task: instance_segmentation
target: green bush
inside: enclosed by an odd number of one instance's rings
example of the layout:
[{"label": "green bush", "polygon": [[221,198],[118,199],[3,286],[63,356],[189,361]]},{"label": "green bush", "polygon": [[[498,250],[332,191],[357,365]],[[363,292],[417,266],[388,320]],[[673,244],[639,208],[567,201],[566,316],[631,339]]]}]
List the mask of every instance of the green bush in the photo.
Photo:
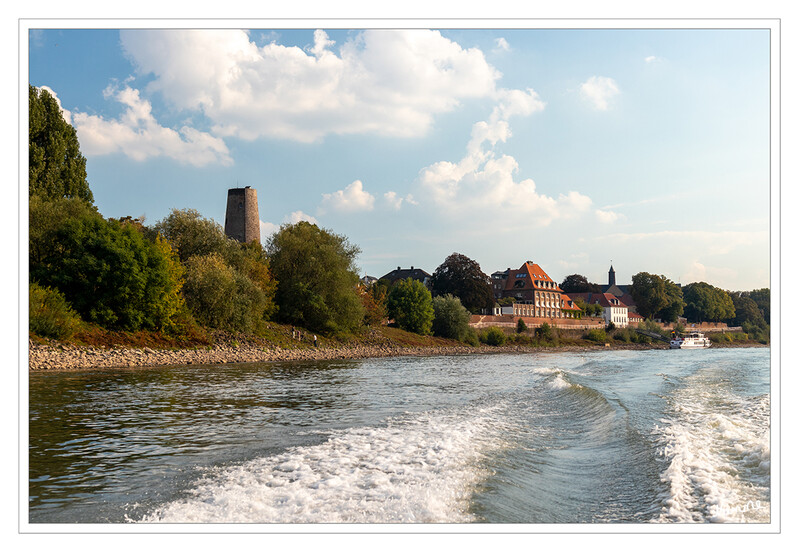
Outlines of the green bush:
[{"label": "green bush", "polygon": [[548,323],[544,322],[540,327],[535,330],[536,337],[542,340],[549,341],[553,340],[554,334],[553,329]]},{"label": "green bush", "polygon": [[463,342],[471,346],[475,347],[479,346],[480,342],[479,336],[477,331],[473,328],[469,327],[465,335],[464,334]]},{"label": "green bush", "polygon": [[388,297],[388,315],[401,329],[426,336],[431,333],[434,316],[433,304],[431,294],[421,282],[409,278],[398,282],[391,288]]},{"label": "green bush", "polygon": [[461,303],[460,299],[449,294],[433,298],[432,303],[434,314],[432,325],[433,334],[437,336],[463,341],[469,327],[470,313]]},{"label": "green bush", "polygon": [[520,334],[525,332],[528,328],[526,324],[522,318],[517,319],[516,332]]},{"label": "green bush", "polygon": [[607,335],[604,329],[595,328],[597,329],[592,329],[588,331],[585,337],[588,340],[600,343],[603,343],[607,341]]},{"label": "green bush", "polygon": [[484,331],[480,333],[480,341],[491,346],[500,346],[504,344],[506,340],[506,335],[500,328],[496,327],[491,327]]},{"label": "green bush", "polygon": [[179,311],[180,268],[167,244],[149,240],[138,224],[104,219],[91,205],[76,199],[61,199],[48,201],[34,195],[29,204],[30,277],[32,281],[58,289],[82,319],[108,327],[126,330],[161,329],[169,326],[171,317]]},{"label": "green bush", "polygon": [[63,295],[55,289],[40,286],[32,282],[29,289],[29,330],[38,336],[59,339],[65,339],[71,336],[79,328],[80,318],[69,305]]}]

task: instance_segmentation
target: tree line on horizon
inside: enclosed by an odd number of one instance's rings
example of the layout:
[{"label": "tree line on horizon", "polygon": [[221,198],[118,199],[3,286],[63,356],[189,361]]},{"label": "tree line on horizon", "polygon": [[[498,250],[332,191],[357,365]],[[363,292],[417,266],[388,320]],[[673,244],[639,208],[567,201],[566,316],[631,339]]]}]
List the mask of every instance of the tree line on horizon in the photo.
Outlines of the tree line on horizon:
[{"label": "tree line on horizon", "polygon": [[[429,289],[413,279],[392,283],[381,280],[370,286],[361,285],[355,263],[360,250],[345,237],[307,222],[285,224],[262,245],[256,242],[243,244],[226,236],[221,225],[191,209],[173,209],[168,216],[149,227],[140,218],[104,218],[95,206],[75,129],[64,120],[58,102],[46,91],[29,85],[29,210],[30,330],[39,336],[66,338],[84,321],[112,330],[151,330],[179,336],[192,334],[204,328],[260,333],[271,320],[330,335],[345,336],[391,320],[402,329],[475,343],[479,339],[497,339],[477,334],[469,325],[469,316],[495,306],[490,279],[475,261],[457,252],[448,256],[431,277]],[[720,317],[740,311],[752,325],[768,299],[768,289],[729,295],[732,306],[720,300],[716,288],[700,282],[681,289],[666,278],[640,272],[633,280],[634,297],[650,316],[676,317],[685,314]],[[569,276],[566,280],[582,285],[582,281]]]}]

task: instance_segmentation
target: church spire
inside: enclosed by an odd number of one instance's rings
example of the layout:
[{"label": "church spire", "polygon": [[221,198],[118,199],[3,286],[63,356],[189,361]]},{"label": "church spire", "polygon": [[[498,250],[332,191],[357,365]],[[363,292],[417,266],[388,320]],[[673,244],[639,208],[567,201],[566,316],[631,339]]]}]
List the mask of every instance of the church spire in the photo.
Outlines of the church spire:
[{"label": "church spire", "polygon": [[611,263],[611,265],[608,274],[608,287],[613,286],[616,284],[615,275],[615,271],[612,265]]}]

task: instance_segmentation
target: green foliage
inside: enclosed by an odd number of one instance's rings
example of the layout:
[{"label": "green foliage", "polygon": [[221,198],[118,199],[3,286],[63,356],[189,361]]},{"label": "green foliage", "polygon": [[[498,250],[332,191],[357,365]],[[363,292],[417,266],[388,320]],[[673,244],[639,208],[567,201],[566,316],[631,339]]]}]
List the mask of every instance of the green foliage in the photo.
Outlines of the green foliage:
[{"label": "green foliage", "polygon": [[355,264],[356,256],[361,252],[358,247],[350,244],[346,237],[335,234],[304,221],[294,224],[281,226],[280,230],[269,238],[267,250],[272,272],[278,283],[275,298],[279,309],[278,316],[280,320],[323,333],[346,333],[360,328],[364,317],[364,308],[358,290],[359,279]]},{"label": "green foliage", "polygon": [[387,317],[387,286],[383,285],[379,282],[375,282],[368,286],[359,285],[359,292],[364,309],[364,324],[368,326],[376,326],[381,324]]},{"label": "green foliage", "polygon": [[471,346],[475,347],[479,346],[480,342],[479,336],[477,330],[470,326],[467,331],[463,338],[463,342]]},{"label": "green foliage", "polygon": [[770,324],[770,288],[763,288],[754,290],[748,293],[749,298],[755,302],[760,310],[766,323]]},{"label": "green foliage", "polygon": [[432,329],[433,334],[437,336],[463,341],[469,328],[470,313],[461,303],[459,299],[448,294],[444,296],[439,296],[432,299],[432,303],[434,314]]},{"label": "green foliage", "polygon": [[637,306],[638,312],[645,318],[660,318],[666,321],[673,322],[681,316],[685,305],[680,287],[664,276],[660,276],[643,272],[633,275],[630,293]]},{"label": "green foliage", "polygon": [[106,220],[90,205],[78,199],[59,199],[50,202],[35,196],[30,200],[30,279],[42,285],[58,288],[83,319],[109,328],[129,330],[169,328],[170,318],[180,308],[175,303],[180,287],[179,273],[170,255],[160,244],[147,240],[134,224]]},{"label": "green foliage", "polygon": [[762,328],[767,325],[762,313],[757,304],[748,294],[739,292],[733,292],[728,294],[734,306],[734,316],[727,321],[735,326],[741,326],[745,323],[750,323]]},{"label": "green foliage", "polygon": [[516,332],[520,334],[526,331],[527,331],[528,328],[526,324],[522,318],[517,319]]},{"label": "green foliage", "polygon": [[431,333],[434,316],[433,304],[431,294],[421,282],[409,278],[398,282],[391,288],[388,297],[388,315],[401,329],[423,335],[427,335]]},{"label": "green foliage", "polygon": [[174,208],[168,216],[155,225],[155,230],[166,238],[172,245],[183,264],[192,256],[202,256],[216,253],[222,256],[228,263],[241,260],[241,248],[238,242],[227,237],[221,225],[210,219],[203,218],[198,211],[191,209],[179,210]]},{"label": "green foliage", "polygon": [[683,288],[683,297],[686,304],[685,311],[686,318],[691,322],[711,321],[716,322],[729,319],[734,317],[735,311],[732,299],[725,291],[703,282],[689,284]]},{"label": "green foliage", "polygon": [[43,287],[31,282],[29,289],[29,330],[38,336],[59,339],[65,339],[69,337],[79,328],[80,318],[69,305],[63,295],[58,290],[47,287]]},{"label": "green foliage", "polygon": [[37,88],[29,85],[29,196],[40,195],[48,199],[71,198],[79,198],[91,203],[94,199],[86,177],[86,160],[80,152],[76,130],[65,121],[57,100],[46,90]]},{"label": "green foliage", "polygon": [[588,331],[585,337],[585,339],[599,343],[603,343],[607,341],[607,335],[604,329],[595,328]]},{"label": "green foliage", "polygon": [[575,303],[582,311],[582,316],[593,317],[597,317],[602,315],[603,309],[601,305],[595,303],[591,304],[587,304],[582,298],[575,299]]},{"label": "green foliage", "polygon": [[644,330],[651,332],[657,333],[665,337],[670,337],[670,331],[664,329],[661,325],[650,319],[647,319],[639,323],[638,328]]},{"label": "green foliage", "polygon": [[536,328],[535,334],[539,339],[547,341],[551,341],[555,337],[553,329],[548,323],[544,322],[540,327]]},{"label": "green foliage", "polygon": [[463,306],[473,313],[480,313],[482,309],[492,309],[494,301],[490,278],[482,272],[479,263],[459,253],[453,253],[436,269],[430,280],[430,288],[433,294],[440,296],[450,294],[460,299]]},{"label": "green foliage", "polygon": [[595,283],[590,283],[585,276],[578,274],[573,274],[565,277],[559,287],[566,293],[600,293],[601,289],[599,285]]},{"label": "green foliage", "polygon": [[481,342],[491,346],[500,346],[505,343],[507,338],[504,332],[500,328],[496,327],[491,327],[481,332],[479,337]]}]

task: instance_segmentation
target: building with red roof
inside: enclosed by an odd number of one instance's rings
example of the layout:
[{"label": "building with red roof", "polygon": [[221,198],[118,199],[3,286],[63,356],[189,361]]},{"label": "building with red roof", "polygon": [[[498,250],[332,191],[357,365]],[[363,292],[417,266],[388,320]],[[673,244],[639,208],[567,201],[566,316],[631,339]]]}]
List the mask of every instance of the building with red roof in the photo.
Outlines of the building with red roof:
[{"label": "building with red roof", "polygon": [[581,312],[572,299],[563,292],[555,281],[551,279],[539,265],[531,261],[527,261],[517,271],[508,270],[506,278],[492,278],[494,283],[504,280],[504,287],[501,291],[501,298],[511,297],[514,301],[513,312],[514,316],[521,316],[547,318],[577,318]]},{"label": "building with red roof", "polygon": [[571,297],[575,300],[579,299],[583,301],[587,304],[599,304],[603,310],[603,314],[606,324],[612,323],[619,327],[625,327],[629,325],[629,316],[628,307],[617,297],[611,293],[571,293]]}]

